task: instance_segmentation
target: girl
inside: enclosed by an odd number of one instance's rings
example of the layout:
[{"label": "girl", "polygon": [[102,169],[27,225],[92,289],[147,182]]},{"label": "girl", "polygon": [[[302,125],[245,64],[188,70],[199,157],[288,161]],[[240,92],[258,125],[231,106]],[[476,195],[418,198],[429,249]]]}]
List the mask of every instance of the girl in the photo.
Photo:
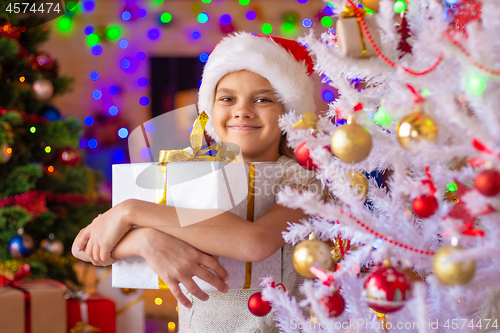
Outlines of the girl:
[{"label": "girl", "polygon": [[[180,227],[176,212],[179,208],[135,200],[128,200],[99,216],[76,237],[73,248],[74,255],[98,265],[107,265],[118,259],[135,255],[143,256],[168,286],[174,295],[184,307],[179,307],[179,327],[181,332],[277,332],[271,314],[264,317],[255,317],[248,311],[247,302],[255,290],[229,290],[223,281],[228,275],[214,258],[199,251],[215,256],[223,256],[250,262],[262,261],[282,247],[282,280],[291,296],[299,297],[297,288],[301,281],[292,264],[293,247],[282,240],[281,233],[286,230],[288,222],[297,222],[307,216],[302,212],[276,204],[252,224],[228,211],[190,226]],[[320,186],[313,173],[302,168],[294,160],[278,125],[278,119],[283,113],[293,110],[297,113],[314,110],[312,73],[313,63],[306,49],[295,41],[246,33],[239,33],[223,39],[214,49],[204,69],[199,95],[199,110],[207,112],[209,119],[205,131],[218,142],[232,142],[239,146],[245,162],[279,162],[285,170],[281,186],[292,186],[301,190],[320,190]],[[220,292],[203,293],[191,279],[197,276],[214,285]],[[188,213],[214,216],[213,212],[191,209]],[[181,281],[189,291],[184,293],[177,286]]]}]

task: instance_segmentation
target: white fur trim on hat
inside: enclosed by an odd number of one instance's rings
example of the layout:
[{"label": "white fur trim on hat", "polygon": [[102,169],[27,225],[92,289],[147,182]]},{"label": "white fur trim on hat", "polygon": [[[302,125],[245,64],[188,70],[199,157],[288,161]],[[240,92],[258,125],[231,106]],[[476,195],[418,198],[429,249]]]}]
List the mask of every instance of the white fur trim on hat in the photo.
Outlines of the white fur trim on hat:
[{"label": "white fur trim on hat", "polygon": [[292,54],[279,44],[270,38],[263,36],[257,36],[245,32],[241,32],[224,38],[215,48],[211,54],[204,68],[198,99],[199,113],[205,111],[209,117],[205,130],[215,141],[221,141],[214,130],[213,115],[213,107],[215,100],[215,91],[218,83],[226,74],[242,70],[249,70],[267,79],[276,91],[279,101],[283,103],[285,112],[293,110],[298,114],[315,110],[314,95],[314,86],[312,78],[308,74],[308,68],[304,61],[298,62]]}]

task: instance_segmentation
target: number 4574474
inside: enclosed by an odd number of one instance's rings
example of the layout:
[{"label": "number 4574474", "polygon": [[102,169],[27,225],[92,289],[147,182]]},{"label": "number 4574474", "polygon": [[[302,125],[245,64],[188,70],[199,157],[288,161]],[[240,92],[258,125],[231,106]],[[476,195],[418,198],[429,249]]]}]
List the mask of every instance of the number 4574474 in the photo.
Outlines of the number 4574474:
[{"label": "number 4574474", "polygon": [[499,327],[496,318],[493,322],[491,319],[481,319],[477,320],[477,324],[473,319],[467,320],[469,319],[448,319],[443,326],[446,328],[451,329],[462,329],[466,327],[472,328],[487,329],[490,327],[493,328],[498,329]]},{"label": "number 4574474", "polygon": [[9,3],[6,9],[7,12],[15,14],[32,12],[33,13],[46,13],[55,12],[60,13],[61,11],[59,3],[52,3],[37,3],[39,4],[33,3]]}]

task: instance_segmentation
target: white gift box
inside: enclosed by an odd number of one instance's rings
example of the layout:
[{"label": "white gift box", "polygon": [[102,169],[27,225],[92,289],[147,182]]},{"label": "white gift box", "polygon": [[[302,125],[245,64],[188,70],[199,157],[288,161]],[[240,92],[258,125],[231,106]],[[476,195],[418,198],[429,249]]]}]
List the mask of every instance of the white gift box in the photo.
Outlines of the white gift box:
[{"label": "white gift box", "polygon": [[[377,54],[369,42],[368,37],[361,27],[359,22],[356,17],[351,17],[349,18],[338,18],[336,25],[337,43],[340,50],[343,55],[359,58],[371,57]],[[380,38],[378,30],[378,26],[375,15],[363,16],[366,25],[375,44],[380,48]]]},{"label": "white gift box", "polygon": [[[155,163],[142,163],[113,165],[112,200],[113,207],[127,199],[137,199],[153,202],[159,202],[158,194],[164,194],[165,181],[167,185],[166,198],[167,205],[185,208],[200,209],[214,209],[214,215],[222,211],[228,211],[246,219],[248,214],[249,165],[244,163],[228,162],[197,162],[172,162],[167,164],[166,173]],[[229,274],[228,284],[230,289],[243,289],[246,281],[251,282],[249,289],[258,289],[262,277],[273,276],[274,282],[281,282],[281,249],[263,261],[251,263],[251,275],[246,275],[247,262],[219,256],[219,261]],[[269,162],[252,163],[255,169],[253,201],[254,205],[253,213],[255,221],[275,203],[275,198],[284,170],[281,164]],[[131,257],[114,264],[112,268],[112,287],[127,288],[159,289],[159,277],[142,257]],[[177,213],[182,226],[202,222],[178,209]],[[204,290],[216,290],[213,286],[194,276],[194,281]],[[204,219],[216,216],[203,216]],[[180,283],[180,288],[186,288]]]}]

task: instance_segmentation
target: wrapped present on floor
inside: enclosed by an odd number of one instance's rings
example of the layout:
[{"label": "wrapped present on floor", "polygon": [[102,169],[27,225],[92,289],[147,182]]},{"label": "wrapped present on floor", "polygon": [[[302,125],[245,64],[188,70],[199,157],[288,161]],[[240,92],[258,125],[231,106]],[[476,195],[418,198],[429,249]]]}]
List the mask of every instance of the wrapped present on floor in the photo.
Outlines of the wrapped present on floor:
[{"label": "wrapped present on floor", "polygon": [[111,267],[105,268],[97,268],[97,274],[96,289],[99,294],[114,301],[116,306],[116,328],[118,333],[144,333],[146,325],[145,320],[144,290],[125,288],[113,288],[111,280]]},{"label": "wrapped present on floor", "polygon": [[116,324],[115,320],[116,314],[114,302],[98,295],[91,295],[82,291],[75,294],[71,294],[71,298],[67,300],[67,314],[68,333],[88,333],[92,332],[107,333],[116,333]]},{"label": "wrapped present on floor", "polygon": [[[235,156],[218,146],[211,148],[218,151],[211,156],[206,155],[210,148],[201,149],[201,138],[193,138],[204,131],[194,124],[191,136],[191,150],[169,151],[162,151],[160,155],[160,163],[146,163],[113,165],[113,206],[131,198],[184,208],[201,209],[213,209],[215,216],[221,212],[229,211],[250,221],[256,220],[275,203],[275,198],[284,170],[280,163],[262,162],[248,164],[235,161]],[[276,282],[281,281],[281,249],[264,261],[256,263],[249,263],[229,258],[219,257],[219,261],[229,274],[228,284],[230,289],[254,289],[259,288],[260,279],[271,274]],[[164,289],[168,288],[142,257],[132,257],[113,264],[112,275],[113,287],[128,288]],[[195,216],[178,209],[177,213],[181,226],[193,224],[214,216]],[[216,290],[213,286],[194,276],[193,280],[204,290]],[[148,184],[157,184],[148,188],[141,188],[141,178],[149,179]],[[219,159],[219,161],[208,161],[211,159]],[[223,162],[229,158],[230,162]]]},{"label": "wrapped present on floor", "polygon": [[[352,7],[346,7],[342,15],[337,21],[336,26],[337,44],[342,54],[348,56],[359,58],[365,58],[375,56],[376,53],[369,41],[367,34],[362,28],[361,22],[357,17]],[[363,19],[369,32],[371,37],[376,45],[380,48],[380,40],[378,26],[375,15],[365,15],[366,13],[363,9],[359,8],[358,9],[363,15]]]},{"label": "wrapped present on floor", "polygon": [[25,333],[25,302],[23,292],[14,288],[8,287],[0,287],[0,327],[2,332],[17,333]]},{"label": "wrapped present on floor", "polygon": [[62,284],[56,281],[50,280],[38,280],[26,282],[21,280],[30,275],[30,269],[28,264],[24,264],[19,269],[12,280],[8,279],[4,276],[0,276],[0,311],[0,331],[3,332],[5,327],[10,327],[4,331],[11,333],[17,332],[34,333],[66,333],[67,324],[66,321],[66,287]]},{"label": "wrapped present on floor", "polygon": [[79,280],[83,287],[84,291],[90,294],[97,294],[103,297],[111,300],[115,303],[116,315],[116,332],[125,333],[145,333],[145,325],[144,290],[134,289],[130,289],[112,288],[111,281],[111,267],[97,267],[89,263],[79,262],[74,267]]}]

